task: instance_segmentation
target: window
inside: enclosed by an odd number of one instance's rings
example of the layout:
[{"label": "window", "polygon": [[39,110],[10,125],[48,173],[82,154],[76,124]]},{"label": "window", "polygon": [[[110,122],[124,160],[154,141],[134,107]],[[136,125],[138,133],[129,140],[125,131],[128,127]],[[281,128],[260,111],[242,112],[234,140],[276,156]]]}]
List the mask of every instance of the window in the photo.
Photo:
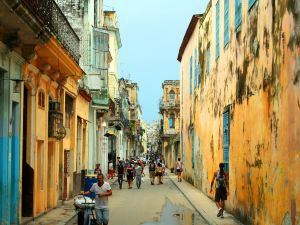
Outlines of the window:
[{"label": "window", "polygon": [[194,51],[194,88],[198,87],[197,86],[197,75],[198,73],[197,74],[198,65],[197,67],[198,61],[198,53],[196,48]]},{"label": "window", "polygon": [[248,10],[250,10],[253,6],[257,0],[248,0]]},{"label": "window", "polygon": [[206,74],[208,75],[210,71],[210,47],[207,48],[206,57]]},{"label": "window", "polygon": [[235,0],[235,30],[237,30],[240,26],[242,22],[242,0]]},{"label": "window", "polygon": [[220,31],[219,33],[220,17],[220,5],[219,0],[218,0],[216,6],[216,59],[218,59],[220,54],[220,48],[219,39],[220,39],[219,36]]},{"label": "window", "polygon": [[226,47],[229,42],[229,0],[224,0],[224,48]]},{"label": "window", "polygon": [[108,44],[109,36],[107,32],[96,28],[94,28],[93,37],[93,44],[92,63],[93,67],[97,68],[98,69],[107,69],[108,61],[108,54],[109,48]]},{"label": "window", "polygon": [[169,128],[175,128],[175,117],[173,113],[171,113],[169,117]]},{"label": "window", "polygon": [[224,166],[225,171],[229,172],[229,153],[230,135],[230,131],[229,127],[230,123],[229,116],[229,110],[226,110],[223,115],[223,155],[225,167]]},{"label": "window", "polygon": [[190,58],[190,96],[192,93],[192,82],[193,78],[192,63],[193,63],[192,56]]},{"label": "window", "polygon": [[171,102],[175,102],[175,94],[174,90],[171,90],[169,93],[169,101]]},{"label": "window", "polygon": [[38,93],[38,106],[43,109],[45,108],[45,95],[43,91],[41,89]]},{"label": "window", "polygon": [[69,95],[65,95],[65,128],[70,128],[71,126],[71,119],[73,112],[73,100]]}]

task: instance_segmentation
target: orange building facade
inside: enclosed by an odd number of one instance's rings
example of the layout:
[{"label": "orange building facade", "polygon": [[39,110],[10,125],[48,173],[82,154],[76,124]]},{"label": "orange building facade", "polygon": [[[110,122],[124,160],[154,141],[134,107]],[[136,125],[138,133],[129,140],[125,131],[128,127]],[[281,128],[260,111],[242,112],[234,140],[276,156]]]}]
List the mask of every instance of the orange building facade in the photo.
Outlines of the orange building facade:
[{"label": "orange building facade", "polygon": [[204,14],[194,15],[187,31],[179,52],[178,59],[181,63],[181,85],[183,94],[181,98],[181,144],[186,179],[213,199],[209,192],[211,179],[220,162],[224,162],[229,173],[230,193],[225,208],[247,224],[298,224],[300,216],[300,180],[297,172],[300,168],[299,154],[300,140],[300,108],[299,55],[300,45],[297,38],[299,34],[299,4],[295,1],[276,1],[260,0],[243,1],[211,0]]}]

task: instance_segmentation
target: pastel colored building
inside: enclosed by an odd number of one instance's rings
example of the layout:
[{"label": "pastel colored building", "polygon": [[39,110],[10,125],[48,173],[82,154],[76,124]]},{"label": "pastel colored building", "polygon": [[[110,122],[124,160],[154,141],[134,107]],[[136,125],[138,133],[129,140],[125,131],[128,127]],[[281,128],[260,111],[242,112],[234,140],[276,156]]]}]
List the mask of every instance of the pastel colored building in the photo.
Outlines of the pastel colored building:
[{"label": "pastel colored building", "polygon": [[[1,146],[1,185],[1,207],[0,218],[1,224],[19,224],[25,222],[25,218],[32,219],[57,206],[62,201],[72,196],[77,186],[77,171],[81,171],[82,167],[76,167],[76,161],[85,154],[86,140],[79,140],[78,131],[82,137],[86,137],[87,128],[86,124],[88,112],[89,93],[78,88],[78,80],[83,78],[84,73],[79,66],[79,39],[59,8],[54,1],[31,1],[24,0],[20,1],[1,1],[0,5],[1,15],[1,46],[2,68],[5,79],[1,79],[1,93],[8,94],[1,99],[9,113],[2,111],[4,119],[1,115],[1,135],[7,144]],[[42,10],[48,7],[53,9],[52,14]],[[6,127],[9,132],[7,138]],[[83,124],[82,128],[78,123]]]},{"label": "pastel colored building", "polygon": [[162,152],[161,152],[165,159],[165,163],[166,167],[175,169],[174,168],[177,158],[181,158],[181,154],[179,150],[180,144],[179,146],[180,140],[179,132],[180,130],[180,80],[165,80],[162,85],[163,93],[160,103],[160,114],[162,115],[161,126],[161,131],[160,133]]},{"label": "pastel colored building", "polygon": [[299,154],[300,140],[300,103],[300,88],[299,75],[300,67],[299,49],[300,45],[297,39],[299,35],[299,22],[300,4],[296,1],[289,1],[251,0],[245,1],[213,0],[208,3],[207,10],[201,15],[194,15],[188,28],[179,53],[182,93],[181,135],[183,156],[185,167],[185,178],[213,199],[213,195],[209,194],[210,182],[220,162],[224,162],[229,173],[229,184],[230,194],[226,203],[226,209],[232,213],[246,224],[299,224],[300,186],[300,178],[297,172],[300,168]]}]

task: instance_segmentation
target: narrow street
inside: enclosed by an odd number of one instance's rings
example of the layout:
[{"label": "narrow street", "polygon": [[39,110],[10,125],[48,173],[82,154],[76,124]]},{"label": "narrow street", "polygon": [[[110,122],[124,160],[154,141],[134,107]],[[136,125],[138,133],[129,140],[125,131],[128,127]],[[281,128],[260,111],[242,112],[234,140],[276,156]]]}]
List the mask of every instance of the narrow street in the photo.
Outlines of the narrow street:
[{"label": "narrow street", "polygon": [[119,189],[117,182],[112,185],[113,191],[113,196],[110,200],[110,225],[117,225],[121,224],[128,225],[166,225],[170,224],[179,225],[195,225],[206,224],[202,218],[201,218],[183,195],[169,178],[165,177],[164,184],[160,185],[151,185],[148,174],[146,174],[141,189],[137,189],[136,185],[134,185],[133,189],[128,189],[126,182],[122,190]]},{"label": "narrow street", "polygon": [[[143,180],[141,188],[137,189],[135,182],[132,189],[128,189],[127,181],[123,183],[123,188],[120,190],[116,179],[112,182],[111,186],[113,190],[113,194],[109,199],[110,218],[109,225],[167,225],[202,225],[207,224],[201,216],[197,213],[193,207],[173,182],[173,181],[166,176],[163,181],[163,185],[157,185],[157,180],[153,186],[150,183],[148,172],[148,168],[146,166],[146,174]],[[74,219],[72,222],[73,225],[77,224]]]}]

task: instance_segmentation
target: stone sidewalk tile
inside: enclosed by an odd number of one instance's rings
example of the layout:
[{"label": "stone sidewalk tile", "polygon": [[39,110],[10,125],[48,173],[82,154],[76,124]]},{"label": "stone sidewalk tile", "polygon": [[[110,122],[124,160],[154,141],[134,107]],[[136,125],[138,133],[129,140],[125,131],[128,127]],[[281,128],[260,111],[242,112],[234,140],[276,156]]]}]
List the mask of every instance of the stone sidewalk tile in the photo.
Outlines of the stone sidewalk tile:
[{"label": "stone sidewalk tile", "polygon": [[36,218],[35,219],[34,221],[30,221],[26,223],[22,223],[24,224],[31,225],[63,225],[67,224],[70,220],[76,216],[74,205],[73,206],[74,201],[75,200],[71,199],[67,201],[64,201],[64,204],[55,208],[44,214]]},{"label": "stone sidewalk tile", "polygon": [[183,179],[182,178],[182,182],[178,182],[177,180],[177,176],[174,174],[168,172],[168,175],[171,180],[178,188],[184,195],[198,212],[206,221],[208,223],[211,225],[240,225],[244,224],[240,222],[232,215],[224,211],[224,218],[219,218],[216,216],[217,212],[217,208],[214,201],[209,198],[203,194],[200,190],[196,188],[192,185]]}]

